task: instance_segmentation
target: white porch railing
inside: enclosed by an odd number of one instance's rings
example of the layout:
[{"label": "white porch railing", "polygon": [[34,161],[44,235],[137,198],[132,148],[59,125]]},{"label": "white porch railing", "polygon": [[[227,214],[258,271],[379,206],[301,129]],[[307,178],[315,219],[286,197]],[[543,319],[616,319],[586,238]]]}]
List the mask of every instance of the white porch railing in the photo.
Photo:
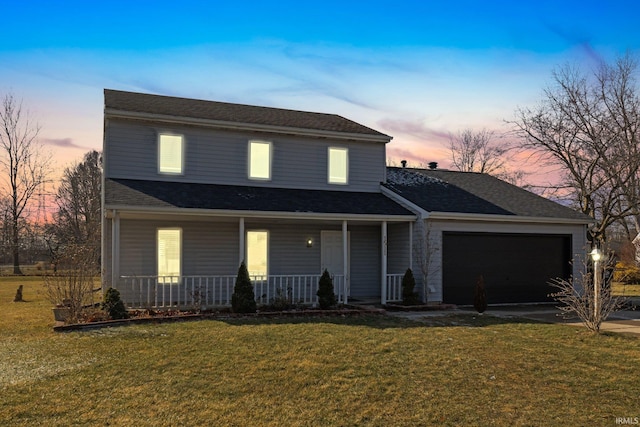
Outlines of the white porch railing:
[{"label": "white porch railing", "polygon": [[387,274],[386,279],[386,301],[391,302],[402,301],[402,282],[403,274]]},{"label": "white porch railing", "polygon": [[[236,278],[235,274],[221,276],[122,276],[115,288],[120,291],[122,300],[128,308],[189,308],[197,306],[204,308],[230,306]],[[275,298],[286,298],[294,304],[316,305],[318,301],[317,292],[320,275],[315,273],[310,275],[285,275],[251,276],[257,305],[266,305],[272,303]],[[339,302],[344,302],[349,289],[345,289],[344,275],[333,275],[334,291]]]}]

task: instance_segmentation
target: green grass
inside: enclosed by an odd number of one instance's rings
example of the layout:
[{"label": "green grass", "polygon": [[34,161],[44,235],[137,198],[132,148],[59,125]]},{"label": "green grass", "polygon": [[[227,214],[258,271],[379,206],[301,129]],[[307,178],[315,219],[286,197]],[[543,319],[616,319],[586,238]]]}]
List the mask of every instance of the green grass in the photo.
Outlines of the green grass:
[{"label": "green grass", "polygon": [[[141,425],[269,425],[278,426],[355,425],[393,426],[412,425],[615,425],[615,418],[640,416],[638,369],[640,357],[640,339],[618,335],[593,335],[580,328],[513,321],[484,316],[461,315],[433,318],[425,324],[384,317],[203,321],[172,324],[145,325],[60,334],[52,332],[53,319],[49,303],[44,300],[39,279],[4,279],[0,279],[0,409],[1,425]],[[25,283],[25,303],[11,303],[18,283]]]}]

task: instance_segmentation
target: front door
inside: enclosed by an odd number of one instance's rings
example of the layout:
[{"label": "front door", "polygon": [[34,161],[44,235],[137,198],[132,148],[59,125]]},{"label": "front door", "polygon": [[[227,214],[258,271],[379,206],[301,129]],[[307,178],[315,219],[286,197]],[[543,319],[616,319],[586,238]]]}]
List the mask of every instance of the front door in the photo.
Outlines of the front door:
[{"label": "front door", "polygon": [[[321,231],[321,272],[328,271],[332,277],[336,275],[342,277],[344,273],[344,263],[343,248],[342,231]],[[350,232],[347,232],[347,269],[346,288],[349,289],[348,283],[349,272]],[[334,289],[336,289],[336,294],[339,294],[338,289],[344,278],[337,281],[334,277]]]}]

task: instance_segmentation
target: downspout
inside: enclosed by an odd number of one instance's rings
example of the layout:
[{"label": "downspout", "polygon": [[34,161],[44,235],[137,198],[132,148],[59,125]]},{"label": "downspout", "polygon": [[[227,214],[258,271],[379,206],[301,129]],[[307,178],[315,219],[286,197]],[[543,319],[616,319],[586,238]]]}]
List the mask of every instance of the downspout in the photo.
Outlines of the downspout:
[{"label": "downspout", "polygon": [[383,220],[381,230],[381,304],[386,304],[387,300],[387,290],[386,281],[387,271],[387,222]]},{"label": "downspout", "polygon": [[245,260],[245,248],[246,244],[245,239],[245,220],[242,216],[239,220],[239,257],[238,266],[240,266]]}]

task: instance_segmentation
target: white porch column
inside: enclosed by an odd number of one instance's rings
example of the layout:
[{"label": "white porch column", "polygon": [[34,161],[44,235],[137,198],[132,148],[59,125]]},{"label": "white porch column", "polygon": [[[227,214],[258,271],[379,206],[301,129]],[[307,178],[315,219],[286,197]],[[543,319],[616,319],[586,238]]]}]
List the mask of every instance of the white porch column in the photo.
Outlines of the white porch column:
[{"label": "white porch column", "polygon": [[381,303],[386,305],[387,299],[386,279],[387,273],[387,222],[383,220],[381,230]]},{"label": "white porch column", "polygon": [[413,272],[413,222],[409,222],[409,267]]},{"label": "white porch column", "polygon": [[120,227],[120,219],[119,212],[113,209],[111,236],[111,286],[117,289],[117,285],[120,274]]},{"label": "white porch column", "polygon": [[348,237],[347,222],[345,219],[342,223],[342,234],[343,256],[343,275],[344,279],[343,288],[343,301],[346,305],[348,301],[348,292],[350,279],[348,276],[348,258]]},{"label": "white porch column", "polygon": [[246,244],[245,239],[245,222],[243,217],[242,216],[239,220],[239,258],[238,265],[239,267],[241,263],[245,261],[245,248]]}]

